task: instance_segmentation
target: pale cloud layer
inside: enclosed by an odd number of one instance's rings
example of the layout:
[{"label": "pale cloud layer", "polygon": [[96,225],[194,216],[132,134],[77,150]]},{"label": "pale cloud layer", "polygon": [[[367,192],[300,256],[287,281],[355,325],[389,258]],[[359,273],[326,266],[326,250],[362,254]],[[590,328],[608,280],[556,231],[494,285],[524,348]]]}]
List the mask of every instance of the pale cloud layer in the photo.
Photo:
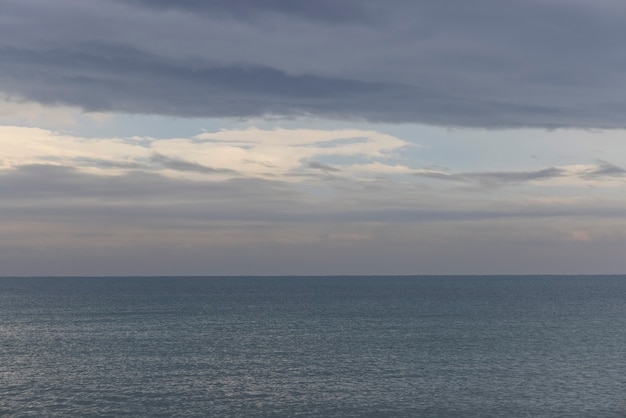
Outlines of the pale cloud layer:
[{"label": "pale cloud layer", "polygon": [[[592,164],[572,164],[519,171],[485,171],[461,172],[417,166],[403,158],[404,149],[420,147],[399,138],[374,131],[358,130],[264,129],[223,130],[216,132],[204,132],[189,138],[156,139],[147,137],[113,138],[85,138],[38,128],[11,126],[0,126],[1,167],[5,170],[15,169],[21,166],[44,165],[66,167],[86,173],[107,176],[143,171],[174,178],[208,181],[218,181],[236,178],[252,178],[293,183],[307,183],[332,180],[355,181],[373,181],[385,178],[406,182],[409,175],[432,187],[445,185],[490,188],[528,184],[535,185],[570,187],[619,187],[626,184],[626,169],[601,159]],[[330,158],[334,163],[325,162]]]},{"label": "pale cloud layer", "polygon": [[[295,130],[262,130],[253,128],[242,130],[224,130],[217,132],[205,132],[190,138],[157,139],[145,137],[117,138],[82,138],[38,128],[11,126],[0,126],[0,146],[2,150],[2,168],[9,169],[25,165],[49,164],[69,167],[85,172],[102,175],[118,175],[128,171],[139,170],[157,172],[166,176],[181,178],[222,180],[239,177],[249,177],[294,182],[301,182],[308,176],[325,176],[333,173],[351,179],[398,171],[398,167],[386,163],[399,155],[400,150],[409,145],[406,141],[373,131],[351,130],[328,131],[299,129]],[[340,168],[317,161],[328,157],[350,158],[362,164],[341,164]]]}]

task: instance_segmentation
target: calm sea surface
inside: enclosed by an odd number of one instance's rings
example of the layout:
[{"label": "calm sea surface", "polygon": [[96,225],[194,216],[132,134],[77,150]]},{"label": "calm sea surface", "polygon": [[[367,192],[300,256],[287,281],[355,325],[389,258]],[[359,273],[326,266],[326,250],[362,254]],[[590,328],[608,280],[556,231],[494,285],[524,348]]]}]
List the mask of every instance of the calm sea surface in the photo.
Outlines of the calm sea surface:
[{"label": "calm sea surface", "polygon": [[22,417],[68,416],[195,417],[214,416],[293,417],[626,417],[626,276],[456,277],[114,278],[0,278],[0,415]]}]

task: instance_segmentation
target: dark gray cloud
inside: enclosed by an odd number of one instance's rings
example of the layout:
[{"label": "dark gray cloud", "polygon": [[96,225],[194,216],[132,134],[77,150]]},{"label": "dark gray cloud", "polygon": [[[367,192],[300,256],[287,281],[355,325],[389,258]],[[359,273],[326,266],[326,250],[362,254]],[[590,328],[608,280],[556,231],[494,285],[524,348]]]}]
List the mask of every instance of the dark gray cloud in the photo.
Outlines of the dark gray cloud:
[{"label": "dark gray cloud", "polygon": [[548,168],[535,171],[509,172],[485,172],[463,173],[423,172],[414,173],[419,177],[430,178],[440,180],[470,183],[476,184],[485,187],[494,187],[508,185],[516,185],[526,183],[531,181],[546,180],[562,176],[564,174],[563,170],[553,167]]},{"label": "dark gray cloud", "polygon": [[[104,159],[92,158],[78,157],[80,158],[73,158],[72,162],[82,167],[93,167],[105,169],[142,170],[148,169],[147,165],[136,162],[130,161],[117,161]],[[60,158],[49,158],[48,156],[47,161],[60,161]]]},{"label": "dark gray cloud", "polygon": [[0,91],[45,103],[72,104],[91,110],[198,117],[227,116],[239,117],[312,115],[326,118],[425,123],[453,126],[507,127],[626,127],[622,116],[626,108],[626,58],[623,46],[626,36],[626,20],[622,4],[612,1],[523,0],[505,3],[498,0],[459,1],[393,0],[387,2],[361,1],[213,1],[85,0],[78,8],[73,1],[5,0],[0,28]]},{"label": "dark gray cloud", "polygon": [[249,18],[258,19],[274,14],[290,16],[307,19],[335,22],[370,20],[373,16],[373,8],[369,1],[365,0],[360,2],[325,0],[318,0],[313,2],[308,0],[266,0],[262,1],[252,0],[173,0],[118,0],[124,3],[166,11],[172,10],[206,14],[210,16],[225,16],[235,19]]},{"label": "dark gray cloud", "polygon": [[195,117],[204,116],[242,116],[318,114],[325,113],[331,117],[333,109],[324,110],[324,106],[338,99],[349,103],[338,103],[334,110],[349,117],[348,104],[353,101],[375,99],[378,93],[386,91],[396,96],[404,95],[398,87],[362,82],[305,75],[294,76],[273,68],[254,66],[240,66],[195,68],[146,54],[138,50],[118,45],[86,44],[66,50],[29,51],[10,48],[0,49],[0,55],[7,59],[7,65],[0,66],[0,78],[13,80],[13,84],[5,83],[4,91],[48,104],[66,104],[80,106],[90,111],[110,111]]},{"label": "dark gray cloud", "polygon": [[219,169],[192,162],[170,157],[156,153],[152,156],[151,161],[171,170],[187,172],[194,172],[206,174],[225,173],[233,174],[236,171],[228,169]]},{"label": "dark gray cloud", "polygon": [[329,165],[314,161],[310,161],[306,163],[305,164],[305,168],[306,167],[319,170],[326,172],[340,172],[341,170],[335,167]]},{"label": "dark gray cloud", "polygon": [[48,104],[62,104],[79,106],[88,111],[105,111],[170,115],[189,117],[215,116],[226,117],[253,117],[277,115],[292,116],[314,115],[336,119],[364,118],[375,121],[405,122],[422,119],[441,124],[475,125],[475,118],[489,114],[492,126],[505,126],[516,123],[511,116],[520,110],[543,119],[552,110],[540,107],[523,109],[511,104],[449,97],[424,88],[389,83],[369,82],[307,75],[295,76],[269,67],[245,66],[193,68],[119,45],[90,44],[75,46],[70,50],[27,51],[10,48],[0,49],[0,54],[10,62],[0,68],[0,78],[5,92]]},{"label": "dark gray cloud", "polygon": [[29,165],[24,167],[36,170],[49,170],[52,172],[60,172],[72,170],[72,166],[58,165],[64,162],[68,162],[74,166],[83,168],[88,167],[107,169],[134,170],[138,172],[146,172],[158,170],[165,168],[176,171],[185,172],[193,172],[205,174],[214,174],[221,173],[236,174],[235,170],[220,168],[215,168],[184,160],[163,155],[155,152],[151,157],[144,162],[128,161],[117,161],[104,159],[80,157],[74,158],[47,157],[41,159],[47,162],[53,162],[57,165]]}]

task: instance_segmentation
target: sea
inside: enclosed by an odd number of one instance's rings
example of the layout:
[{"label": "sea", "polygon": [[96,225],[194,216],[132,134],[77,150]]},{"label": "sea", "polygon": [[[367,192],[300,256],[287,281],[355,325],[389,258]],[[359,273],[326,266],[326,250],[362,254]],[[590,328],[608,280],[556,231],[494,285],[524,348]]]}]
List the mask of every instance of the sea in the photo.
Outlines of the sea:
[{"label": "sea", "polygon": [[0,416],[15,417],[560,417],[626,417],[626,276],[523,276],[297,277],[230,277],[0,278]]}]

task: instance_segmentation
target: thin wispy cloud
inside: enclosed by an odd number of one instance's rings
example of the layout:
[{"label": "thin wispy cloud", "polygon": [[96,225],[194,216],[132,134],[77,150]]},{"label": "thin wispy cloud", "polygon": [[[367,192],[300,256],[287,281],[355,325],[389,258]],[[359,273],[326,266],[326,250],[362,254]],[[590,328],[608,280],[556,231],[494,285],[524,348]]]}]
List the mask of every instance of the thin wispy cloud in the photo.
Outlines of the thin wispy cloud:
[{"label": "thin wispy cloud", "polygon": [[415,176],[448,181],[471,183],[486,187],[494,187],[508,185],[524,184],[530,182],[548,180],[566,175],[563,169],[551,167],[535,171],[519,172],[485,172],[463,173],[449,173],[440,171],[426,170],[418,171],[414,173]]},{"label": "thin wispy cloud", "polygon": [[342,170],[341,169],[325,164],[314,161],[310,161],[305,163],[305,166],[309,168],[320,170],[324,172],[339,172]]},{"label": "thin wispy cloud", "polygon": [[597,166],[581,174],[582,177],[592,179],[606,177],[621,177],[626,176],[626,169],[610,163],[606,161],[599,161]]},{"label": "thin wispy cloud", "polygon": [[150,161],[162,166],[167,169],[184,172],[195,172],[204,174],[225,173],[235,174],[236,173],[232,170],[224,168],[218,169],[193,162],[166,156],[156,153],[151,157]]}]

